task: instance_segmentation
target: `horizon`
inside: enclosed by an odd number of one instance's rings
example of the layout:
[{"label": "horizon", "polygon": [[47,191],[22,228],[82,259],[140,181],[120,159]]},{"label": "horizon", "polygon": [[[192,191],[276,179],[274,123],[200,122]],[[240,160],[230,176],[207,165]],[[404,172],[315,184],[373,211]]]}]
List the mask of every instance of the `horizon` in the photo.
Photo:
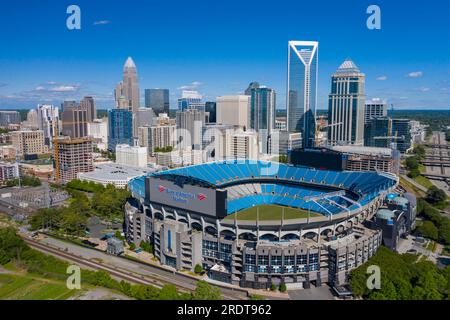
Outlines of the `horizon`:
[{"label": "horizon", "polygon": [[[368,1],[329,3],[323,0],[313,3],[283,1],[273,4],[265,0],[258,6],[233,0],[226,3],[204,3],[198,1],[193,5],[177,1],[161,4],[130,0],[127,6],[128,15],[123,15],[120,4],[103,1],[76,1],[81,9],[81,30],[68,30],[66,24],[68,3],[53,3],[49,0],[29,3],[25,13],[17,2],[5,4],[2,13],[0,36],[8,44],[0,53],[0,109],[34,108],[38,103],[59,105],[65,100],[79,100],[86,95],[94,96],[99,109],[114,108],[113,90],[121,79],[123,66],[130,55],[136,63],[141,93],[139,100],[143,101],[144,88],[169,88],[171,109],[176,109],[176,101],[183,89],[198,90],[206,101],[215,101],[217,96],[243,93],[250,82],[255,81],[274,89],[277,94],[277,109],[285,111],[287,46],[289,40],[314,40],[319,42],[318,110],[327,110],[331,83],[331,75],[346,58],[350,57],[366,76],[366,99],[384,98],[397,109],[414,110],[450,110],[450,41],[445,41],[450,25],[444,10],[435,10],[443,4],[435,0],[419,10],[405,1],[388,2],[380,1],[382,25],[380,30],[369,30],[366,26]],[[17,18],[23,22],[12,29]],[[194,21],[188,20],[184,16],[192,16]]]}]

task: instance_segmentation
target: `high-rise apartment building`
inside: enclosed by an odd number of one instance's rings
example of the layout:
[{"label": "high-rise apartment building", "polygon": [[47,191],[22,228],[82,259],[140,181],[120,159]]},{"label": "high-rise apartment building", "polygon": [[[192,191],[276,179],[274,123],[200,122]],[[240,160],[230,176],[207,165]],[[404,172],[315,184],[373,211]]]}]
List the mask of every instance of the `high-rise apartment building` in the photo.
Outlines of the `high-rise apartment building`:
[{"label": "high-rise apartment building", "polygon": [[202,128],[205,123],[205,112],[194,109],[188,109],[184,111],[177,110],[176,115],[176,122],[177,130],[176,135],[178,143],[177,147],[182,150],[189,150],[191,149],[200,150],[202,141],[201,136],[202,132]]},{"label": "high-rise apartment building", "polygon": [[103,150],[107,150],[108,148],[108,120],[106,117],[102,119],[94,119],[94,121],[93,122],[89,122],[87,125],[88,136],[92,138],[98,149]]},{"label": "high-rise apartment building", "polygon": [[259,147],[258,144],[258,135],[254,132],[229,132],[227,138],[225,159],[246,159],[257,160],[258,158]]},{"label": "high-rise apartment building", "polygon": [[318,42],[312,41],[289,41],[288,46],[287,97],[286,96],[287,108],[288,132],[301,132],[303,140],[303,147],[313,147],[315,143],[315,136],[316,124],[315,119],[317,104],[318,57]]},{"label": "high-rise apartment building", "polygon": [[152,126],[154,121],[156,120],[156,116],[152,108],[140,108],[137,113],[137,124],[139,129],[139,127],[148,126]]},{"label": "high-rise apartment building", "polygon": [[365,105],[364,120],[365,124],[369,123],[371,119],[378,118],[387,117],[387,112],[388,106],[386,101],[382,101],[381,99],[373,99],[369,101],[366,101]]},{"label": "high-rise apartment building", "polygon": [[331,92],[329,96],[328,119],[328,143],[331,145],[363,145],[364,141],[364,126],[365,94],[364,90],[365,80],[365,76],[358,68],[353,61],[346,59],[332,76],[331,83]]},{"label": "high-rise apartment building", "polygon": [[58,139],[58,152],[55,152],[55,158],[58,164],[55,170],[59,170],[55,174],[63,184],[78,178],[78,173],[94,172],[93,149],[93,144],[91,138],[82,138],[72,139],[68,137]]},{"label": "high-rise apartment building", "polygon": [[240,126],[249,129],[250,127],[250,96],[246,95],[238,95],[234,96],[223,96],[217,97],[216,104],[217,102],[217,123],[222,124]]},{"label": "high-rise apartment building", "polygon": [[108,111],[108,150],[115,153],[116,145],[119,144],[124,144],[133,145],[133,115],[131,111],[124,109],[113,109]]},{"label": "high-rise apartment building", "polygon": [[155,149],[162,149],[168,147],[174,147],[176,139],[175,138],[176,126],[173,124],[160,124],[152,126],[144,127],[139,127],[138,130],[139,145],[143,147],[147,147],[148,153],[150,156],[154,156]]},{"label": "high-rise apartment building", "polygon": [[44,135],[45,143],[47,146],[52,147],[53,143],[54,136],[58,136],[60,128],[59,127],[59,110],[57,106],[51,105],[37,105],[37,115],[38,129],[43,131]]},{"label": "high-rise apartment building", "polygon": [[167,89],[145,89],[145,107],[153,109],[153,110],[157,116],[161,113],[169,113],[170,104],[169,101],[169,90]]}]

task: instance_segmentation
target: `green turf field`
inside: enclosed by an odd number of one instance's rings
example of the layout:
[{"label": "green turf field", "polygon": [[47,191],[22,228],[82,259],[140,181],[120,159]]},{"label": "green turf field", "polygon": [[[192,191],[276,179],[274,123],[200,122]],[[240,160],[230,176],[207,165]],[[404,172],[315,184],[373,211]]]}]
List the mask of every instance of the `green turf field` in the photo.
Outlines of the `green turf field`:
[{"label": "green turf field", "polygon": [[[285,207],[273,205],[261,205],[263,206],[253,207],[239,212],[228,216],[224,219],[235,219],[235,215],[237,214],[237,220],[256,220],[257,216],[257,209],[259,209],[259,221],[267,220],[281,220],[282,214],[282,210],[284,209],[284,220],[292,219],[307,218],[308,216],[308,211],[300,209],[294,208]],[[320,214],[314,212],[310,212],[310,217],[314,217],[321,216]]]},{"label": "green turf field", "polygon": [[56,281],[52,281],[27,275],[0,274],[0,300],[66,300],[77,292],[67,288],[64,282]]}]

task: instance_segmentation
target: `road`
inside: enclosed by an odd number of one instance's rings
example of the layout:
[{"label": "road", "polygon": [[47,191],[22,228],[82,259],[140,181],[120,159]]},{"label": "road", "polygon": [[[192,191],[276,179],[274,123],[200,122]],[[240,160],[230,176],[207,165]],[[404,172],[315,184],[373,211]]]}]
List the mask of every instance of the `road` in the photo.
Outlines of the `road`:
[{"label": "road", "polygon": [[[114,276],[131,282],[152,285],[157,287],[161,287],[165,284],[173,284],[182,291],[194,291],[198,280],[177,273],[143,264],[107,254],[103,252],[83,247],[53,238],[47,237],[38,242],[27,239],[28,243],[35,248],[55,256],[82,264],[96,270],[106,270]],[[221,287],[222,295],[224,299],[231,300],[238,300],[247,299],[247,295],[245,291],[232,288],[227,288]]]},{"label": "road", "polygon": [[[448,162],[448,158],[450,157],[450,149],[433,147],[435,148],[428,149],[427,157],[433,157],[433,160],[443,162]],[[429,174],[439,175],[450,176],[450,166],[432,165],[426,165],[426,173]],[[433,145],[443,145],[447,146],[447,142],[445,138],[445,132],[433,132],[432,136],[431,141]],[[431,183],[432,183],[437,187],[445,191],[450,198],[450,186],[448,182],[444,181],[430,179]]]}]

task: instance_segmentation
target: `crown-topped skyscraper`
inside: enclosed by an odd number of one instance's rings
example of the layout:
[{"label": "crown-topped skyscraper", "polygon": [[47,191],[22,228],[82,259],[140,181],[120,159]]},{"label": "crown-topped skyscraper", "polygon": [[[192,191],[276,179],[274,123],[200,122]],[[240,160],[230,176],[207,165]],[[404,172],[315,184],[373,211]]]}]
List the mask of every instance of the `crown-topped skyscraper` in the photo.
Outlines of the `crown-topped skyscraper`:
[{"label": "crown-topped skyscraper", "polygon": [[138,111],[140,107],[140,95],[138,78],[136,65],[131,57],[128,57],[124,65],[123,72],[123,79],[117,86],[115,92],[115,99],[117,108],[125,108],[133,112],[133,136],[137,137],[137,129],[135,120],[137,116]]}]

